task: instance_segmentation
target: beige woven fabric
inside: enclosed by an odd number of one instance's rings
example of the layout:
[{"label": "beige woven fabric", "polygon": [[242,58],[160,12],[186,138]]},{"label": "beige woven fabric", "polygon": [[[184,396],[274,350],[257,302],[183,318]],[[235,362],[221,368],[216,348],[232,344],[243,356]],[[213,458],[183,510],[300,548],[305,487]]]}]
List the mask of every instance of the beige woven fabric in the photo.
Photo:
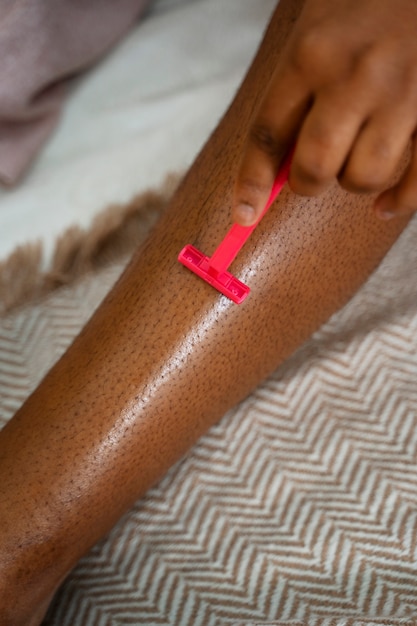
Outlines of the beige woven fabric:
[{"label": "beige woven fabric", "polygon": [[[218,625],[340,626],[417,624],[417,224],[415,220],[362,290],[243,404],[232,411],[118,524],[109,537],[84,558],[58,594],[45,623],[49,626],[118,626],[124,624],[170,625],[175,626]],[[116,279],[122,264],[88,277],[70,288],[60,290],[42,302],[0,319],[0,416],[6,422],[63,351]]]}]

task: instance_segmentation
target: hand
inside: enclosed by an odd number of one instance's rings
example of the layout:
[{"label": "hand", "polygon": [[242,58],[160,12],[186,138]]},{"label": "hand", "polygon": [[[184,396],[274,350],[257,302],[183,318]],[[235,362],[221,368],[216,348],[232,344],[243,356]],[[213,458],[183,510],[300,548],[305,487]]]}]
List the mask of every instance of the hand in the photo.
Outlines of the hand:
[{"label": "hand", "polygon": [[[375,202],[375,211],[382,220],[417,210],[417,148],[414,135],[417,121],[417,0],[306,0],[303,10],[285,47],[279,63],[273,70],[272,79],[252,125],[235,186],[233,205],[233,220],[244,225],[254,224],[264,207],[281,160],[291,144],[297,140],[289,181],[291,189],[300,195],[318,196],[336,177],[342,187],[349,191],[359,193],[379,192]],[[411,143],[411,157],[408,167],[394,185],[393,179]]]}]

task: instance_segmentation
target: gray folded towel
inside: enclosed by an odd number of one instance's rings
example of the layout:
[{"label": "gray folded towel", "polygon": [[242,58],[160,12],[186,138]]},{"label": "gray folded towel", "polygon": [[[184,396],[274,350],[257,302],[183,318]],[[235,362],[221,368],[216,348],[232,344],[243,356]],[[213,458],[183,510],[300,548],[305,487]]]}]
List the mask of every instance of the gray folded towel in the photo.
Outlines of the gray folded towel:
[{"label": "gray folded towel", "polygon": [[9,185],[15,184],[28,167],[55,125],[71,78],[94,62],[114,44],[139,17],[150,0],[16,0],[0,0],[0,182]]}]

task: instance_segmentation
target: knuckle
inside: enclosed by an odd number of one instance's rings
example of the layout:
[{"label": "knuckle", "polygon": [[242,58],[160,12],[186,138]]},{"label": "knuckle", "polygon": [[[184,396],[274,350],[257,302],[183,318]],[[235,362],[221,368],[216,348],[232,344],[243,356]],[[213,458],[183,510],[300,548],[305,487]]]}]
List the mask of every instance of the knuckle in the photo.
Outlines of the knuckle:
[{"label": "knuckle", "polygon": [[244,176],[239,182],[239,204],[246,204],[254,208],[256,212],[260,211],[265,203],[270,193],[271,185],[267,185],[267,184],[250,176]]},{"label": "knuckle", "polygon": [[370,180],[368,172],[361,171],[351,168],[345,168],[338,177],[339,182],[342,187],[348,191],[356,193],[369,193],[378,189]]},{"label": "knuckle", "polygon": [[371,193],[383,190],[389,183],[389,177],[388,177],[377,172],[372,168],[359,170],[351,168],[346,168],[338,178],[341,185],[346,190],[356,193]]},{"label": "knuckle", "polygon": [[249,176],[245,176],[240,182],[241,191],[241,195],[247,199],[251,199],[256,202],[260,198],[261,198],[270,192],[270,185],[263,181],[254,178]]},{"label": "knuckle", "polygon": [[299,170],[302,177],[306,179],[310,182],[320,184],[326,181],[329,177],[328,170],[325,163],[322,159],[317,158],[315,159],[305,160],[299,164]]},{"label": "knuckle", "polygon": [[370,193],[382,190],[388,183],[388,178],[384,175],[382,175],[371,168],[365,171],[357,171],[353,173],[349,172],[342,175],[342,179],[344,186],[348,186],[353,190],[362,193]]},{"label": "knuckle", "polygon": [[261,122],[256,122],[251,128],[249,137],[251,142],[259,149],[270,157],[277,157],[280,153],[282,149],[282,143],[274,134],[269,124]]},{"label": "knuckle", "polygon": [[399,162],[393,152],[392,146],[387,142],[382,139],[373,144],[368,153],[365,159],[358,161],[354,160],[348,164],[343,173],[342,179],[345,184],[358,191],[370,193],[383,190],[391,184]]},{"label": "knuckle", "polygon": [[301,167],[294,167],[294,170],[291,174],[290,182],[291,184],[291,189],[296,193],[305,196],[315,196],[320,194],[325,189],[329,182],[328,177],[321,177],[316,175],[310,171],[308,171]]},{"label": "knuckle", "polygon": [[331,31],[321,26],[315,26],[298,38],[293,45],[290,57],[290,60],[294,69],[309,78],[313,75],[322,74],[325,70],[329,68],[329,63],[335,58],[334,54],[338,50]]},{"label": "knuckle", "polygon": [[355,68],[357,77],[362,85],[381,102],[385,102],[391,106],[396,105],[403,106],[408,102],[414,107],[417,103],[417,67],[414,60],[403,54],[398,42],[388,41],[382,42],[377,41],[365,47],[357,57]]},{"label": "knuckle", "polygon": [[367,85],[367,89],[373,89],[379,91],[385,92],[390,85],[390,81],[387,76],[392,74],[392,69],[389,56],[386,50],[377,44],[367,45],[358,57],[357,62],[357,69],[359,76],[363,83]]},{"label": "knuckle", "polygon": [[321,184],[328,181],[334,174],[331,165],[326,157],[327,152],[326,150],[314,149],[300,155],[297,164],[297,168],[301,176],[313,183]]},{"label": "knuckle", "polygon": [[349,177],[343,174],[337,178],[338,179],[340,186],[345,190],[351,193],[362,194],[368,193],[367,189],[356,183],[356,181]]}]

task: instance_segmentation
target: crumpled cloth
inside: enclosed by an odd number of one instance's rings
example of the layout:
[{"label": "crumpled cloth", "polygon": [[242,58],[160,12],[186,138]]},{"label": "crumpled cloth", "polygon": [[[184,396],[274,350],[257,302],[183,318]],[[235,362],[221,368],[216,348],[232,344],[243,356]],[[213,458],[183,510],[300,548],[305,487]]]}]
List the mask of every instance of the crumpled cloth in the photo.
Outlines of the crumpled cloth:
[{"label": "crumpled cloth", "polygon": [[27,169],[55,126],[72,78],[102,56],[134,24],[151,0],[36,0],[0,0],[0,183],[7,185],[14,185]]}]

